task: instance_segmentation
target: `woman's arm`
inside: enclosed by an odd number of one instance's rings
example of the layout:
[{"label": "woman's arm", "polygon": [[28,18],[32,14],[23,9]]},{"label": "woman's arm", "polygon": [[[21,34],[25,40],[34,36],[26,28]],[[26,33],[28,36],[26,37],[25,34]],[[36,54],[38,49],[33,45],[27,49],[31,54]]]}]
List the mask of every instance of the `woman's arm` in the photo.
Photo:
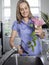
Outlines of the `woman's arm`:
[{"label": "woman's arm", "polygon": [[17,48],[18,49],[18,53],[21,54],[22,54],[23,51],[22,50],[20,46],[19,44],[19,46],[15,46],[14,44],[14,40],[18,33],[14,30],[13,30],[11,34],[10,40],[10,44],[11,48]]},{"label": "woman's arm", "polygon": [[17,34],[17,32],[16,31],[12,31],[10,39],[10,45],[12,49],[14,46],[14,40]]}]

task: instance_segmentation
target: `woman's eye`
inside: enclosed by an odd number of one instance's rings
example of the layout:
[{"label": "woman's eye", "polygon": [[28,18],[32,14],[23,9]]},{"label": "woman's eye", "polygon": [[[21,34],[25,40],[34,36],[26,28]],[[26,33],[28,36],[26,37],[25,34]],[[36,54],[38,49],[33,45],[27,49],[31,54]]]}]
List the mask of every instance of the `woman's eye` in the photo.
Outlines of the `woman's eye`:
[{"label": "woman's eye", "polygon": [[20,11],[23,11],[23,9],[20,9]]},{"label": "woman's eye", "polygon": [[20,11],[23,11],[28,9],[26,6],[25,8],[21,8]]}]

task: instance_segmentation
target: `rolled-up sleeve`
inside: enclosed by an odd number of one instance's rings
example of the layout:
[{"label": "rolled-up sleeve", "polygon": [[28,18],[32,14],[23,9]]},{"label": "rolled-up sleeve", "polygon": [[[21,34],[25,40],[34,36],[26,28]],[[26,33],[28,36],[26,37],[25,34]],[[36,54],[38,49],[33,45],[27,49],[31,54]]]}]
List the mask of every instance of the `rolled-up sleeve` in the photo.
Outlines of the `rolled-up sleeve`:
[{"label": "rolled-up sleeve", "polygon": [[18,26],[17,21],[15,21],[12,26],[12,30],[18,31]]}]

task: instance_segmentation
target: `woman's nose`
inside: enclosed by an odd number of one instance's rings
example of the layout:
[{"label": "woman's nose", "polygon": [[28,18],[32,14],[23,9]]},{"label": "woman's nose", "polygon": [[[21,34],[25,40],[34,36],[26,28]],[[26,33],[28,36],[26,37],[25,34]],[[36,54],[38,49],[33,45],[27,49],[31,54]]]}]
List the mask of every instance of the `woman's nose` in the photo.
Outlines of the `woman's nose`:
[{"label": "woman's nose", "polygon": [[23,12],[27,11],[25,10],[24,8]]}]

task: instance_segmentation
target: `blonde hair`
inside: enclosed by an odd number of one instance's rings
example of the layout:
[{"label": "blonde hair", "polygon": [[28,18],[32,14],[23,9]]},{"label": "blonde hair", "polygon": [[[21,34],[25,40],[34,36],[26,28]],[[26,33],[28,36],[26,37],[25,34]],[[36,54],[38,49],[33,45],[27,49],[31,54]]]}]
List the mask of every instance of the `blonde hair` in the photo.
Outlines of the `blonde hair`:
[{"label": "blonde hair", "polygon": [[33,17],[30,10],[30,7],[27,1],[25,0],[19,0],[17,4],[16,13],[16,18],[18,21],[20,23],[22,19],[22,17],[20,13],[20,4],[24,2],[26,3],[29,9],[29,16],[27,17],[32,18]]}]

